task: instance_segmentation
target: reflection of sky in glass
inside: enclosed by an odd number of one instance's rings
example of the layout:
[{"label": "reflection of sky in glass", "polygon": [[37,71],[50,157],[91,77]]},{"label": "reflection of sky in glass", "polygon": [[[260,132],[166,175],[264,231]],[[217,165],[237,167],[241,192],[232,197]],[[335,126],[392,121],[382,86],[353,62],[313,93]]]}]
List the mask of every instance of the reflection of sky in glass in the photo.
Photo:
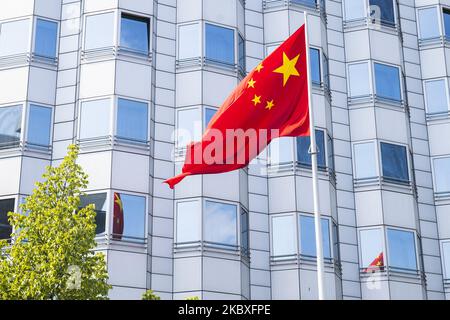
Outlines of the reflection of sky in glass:
[{"label": "reflection of sky in glass", "polygon": [[204,228],[205,241],[230,245],[237,245],[237,208],[235,205],[206,201],[204,218],[205,220],[205,230]]},{"label": "reflection of sky in glass", "polygon": [[360,230],[360,240],[362,261],[360,262],[362,263],[361,267],[364,268],[368,267],[383,251],[382,238],[381,229],[372,229],[368,230]]},{"label": "reflection of sky in glass", "polygon": [[82,103],[81,108],[80,138],[83,139],[103,137],[110,135],[110,124],[109,117],[111,107],[109,99],[101,99],[103,100],[87,101]]},{"label": "reflection of sky in glass", "polygon": [[52,58],[56,56],[57,31],[57,23],[55,22],[39,19],[37,19],[36,31],[35,48],[35,53],[42,56],[46,57],[50,57]]},{"label": "reflection of sky in glass", "polygon": [[5,56],[25,53],[29,51],[29,27],[30,19],[25,19],[1,24],[0,43],[0,56]]},{"label": "reflection of sky in glass", "polygon": [[272,217],[272,240],[273,256],[278,256],[291,255],[296,253],[296,247],[295,232],[294,230],[295,224],[293,220],[293,216],[284,216],[280,217]]},{"label": "reflection of sky in glass", "polygon": [[[313,217],[305,216],[301,215],[299,220],[300,226],[300,242],[301,254],[314,257],[316,256],[315,224]],[[321,219],[322,236],[323,246],[323,253],[325,258],[331,258],[330,234],[329,233],[329,221],[326,219]]]},{"label": "reflection of sky in glass", "polygon": [[28,138],[27,140],[29,143],[44,146],[49,146],[50,142],[51,118],[52,112],[51,108],[38,106],[34,105],[30,105],[29,117],[28,124]]},{"label": "reflection of sky in glass", "polygon": [[21,106],[12,106],[10,107],[4,107],[0,108],[0,146],[2,143],[15,142],[20,141],[21,123],[21,110],[22,110]]},{"label": "reflection of sky in glass", "polygon": [[444,21],[445,33],[446,37],[449,37],[450,35],[450,11],[446,10],[444,10]]},{"label": "reflection of sky in glass", "polygon": [[93,15],[86,17],[85,46],[85,50],[93,49],[109,47],[114,45],[114,19],[115,21],[114,13],[108,13],[104,14]]},{"label": "reflection of sky in glass", "polygon": [[124,214],[124,229],[123,236],[128,237],[145,238],[145,198],[143,197],[128,195],[124,194],[120,194],[121,199],[123,204]]},{"label": "reflection of sky in glass", "polygon": [[145,103],[124,99],[119,99],[118,107],[117,134],[119,137],[143,142],[147,142],[148,130],[148,105]]},{"label": "reflection of sky in glass", "polygon": [[377,176],[376,163],[375,151],[375,147],[373,141],[368,143],[362,143],[354,145],[354,158],[356,174],[355,174],[357,179],[370,178]]},{"label": "reflection of sky in glass", "polygon": [[277,138],[273,140],[270,144],[270,164],[280,164],[294,161],[293,160],[293,138],[289,137],[283,137],[281,138]]},{"label": "reflection of sky in glass", "polygon": [[443,252],[442,254],[444,261],[444,278],[446,279],[450,279],[450,242],[444,242],[442,248],[443,248]]},{"label": "reflection of sky in glass", "polygon": [[359,97],[369,95],[370,93],[369,72],[368,63],[359,63],[357,64],[353,64],[348,67],[349,79],[349,89],[351,97]]},{"label": "reflection of sky in glass", "polygon": [[387,178],[403,181],[409,181],[408,166],[406,156],[406,148],[403,146],[385,143],[381,143],[381,148],[383,171],[383,176]]},{"label": "reflection of sky in glass", "polygon": [[401,100],[400,87],[399,70],[395,67],[377,63],[374,64],[375,69],[376,91],[377,96],[393,100],[399,101]]},{"label": "reflection of sky in glass", "polygon": [[320,51],[317,49],[311,48],[310,51],[310,59],[311,77],[311,81],[316,84],[320,84],[321,82],[320,67]]},{"label": "reflection of sky in glass", "polygon": [[216,109],[209,108],[205,108],[205,128],[206,128],[217,111]]},{"label": "reflection of sky in glass", "polygon": [[435,191],[438,192],[450,192],[450,158],[439,158],[434,160],[435,182]]},{"label": "reflection of sky in glass", "polygon": [[185,202],[181,202],[177,204],[177,218],[176,239],[177,243],[181,243],[192,242],[201,240],[201,214],[200,201],[187,201]]},{"label": "reflection of sky in glass", "polygon": [[230,64],[235,64],[234,35],[234,31],[231,29],[209,24],[206,24],[206,57],[214,61]]},{"label": "reflection of sky in glass", "polygon": [[[297,158],[300,164],[311,166],[311,156],[309,153],[310,143],[310,139],[309,135],[304,137],[297,137]],[[325,143],[324,140],[324,132],[321,130],[316,130],[315,135],[316,133],[316,143],[318,150],[317,161],[318,159],[318,166],[324,168],[326,167]]]},{"label": "reflection of sky in glass", "polygon": [[144,53],[148,53],[149,47],[149,35],[148,37],[149,24],[147,19],[138,18],[125,15],[123,15],[121,21],[121,46],[130,49]]},{"label": "reflection of sky in glass", "polygon": [[[435,6],[430,8],[426,8],[418,10],[419,21],[420,37],[422,39],[427,39],[437,37],[440,35],[438,18],[437,9]],[[445,20],[445,14],[444,17]]]},{"label": "reflection of sky in glass", "polygon": [[447,94],[448,88],[446,88],[446,83],[444,79],[433,81],[429,81],[425,82],[426,97],[427,107],[427,113],[436,113],[447,112],[449,109],[447,99]]},{"label": "reflection of sky in glass", "polygon": [[412,270],[417,270],[417,265],[415,248],[414,233],[400,230],[388,229],[387,233],[388,237],[389,253],[389,266],[394,267]]}]

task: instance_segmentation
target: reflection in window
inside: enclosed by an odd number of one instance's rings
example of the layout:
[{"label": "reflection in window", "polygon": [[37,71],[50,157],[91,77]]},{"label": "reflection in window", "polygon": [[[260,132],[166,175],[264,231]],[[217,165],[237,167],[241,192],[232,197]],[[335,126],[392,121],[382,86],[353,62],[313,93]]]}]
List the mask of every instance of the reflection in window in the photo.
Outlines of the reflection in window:
[{"label": "reflection in window", "polygon": [[179,26],[179,34],[178,43],[179,47],[178,58],[179,60],[194,58],[201,56],[200,51],[200,33],[199,28],[200,24],[196,23],[196,24],[183,25]]},{"label": "reflection in window", "polygon": [[234,30],[206,23],[206,58],[211,61],[231,65],[235,65],[235,59]]},{"label": "reflection in window", "polygon": [[322,56],[322,58],[323,64],[322,62],[323,70],[323,81],[326,87],[329,88],[330,86],[329,69],[329,62],[327,56],[326,57],[324,53]]},{"label": "reflection in window", "polygon": [[187,201],[177,203],[176,230],[176,240],[177,244],[190,243],[197,242],[201,240],[201,201]]},{"label": "reflection in window", "polygon": [[205,108],[205,119],[204,124],[205,128],[208,127],[209,124],[213,117],[217,111],[216,109],[210,108]]},{"label": "reflection in window", "polygon": [[431,8],[420,9],[418,10],[419,34],[419,38],[423,40],[428,39],[436,38],[440,36],[437,9],[436,7],[429,7]]},{"label": "reflection in window", "polygon": [[250,250],[249,245],[249,215],[247,211],[245,209],[241,208],[240,222],[241,232],[241,246],[243,254],[248,255]]},{"label": "reflection in window", "polygon": [[4,240],[12,238],[11,237],[12,231],[12,227],[9,222],[8,213],[14,211],[15,200],[13,199],[6,199],[4,200],[0,200],[0,240]]},{"label": "reflection in window", "polygon": [[[310,139],[309,135],[304,137],[297,137],[297,161],[300,165],[310,167],[311,165],[311,155],[309,154],[310,146]],[[315,135],[316,133],[316,141],[318,152],[317,158],[318,162],[318,167],[321,169],[326,169],[326,157],[325,142],[324,131],[320,130],[316,130]]]},{"label": "reflection in window", "polygon": [[383,176],[385,179],[402,182],[409,182],[408,164],[407,157],[407,151],[405,146],[397,145],[381,142],[381,153],[383,172]]},{"label": "reflection in window", "polygon": [[221,203],[210,201],[206,201],[205,204],[204,227],[204,240],[212,244],[228,247],[231,246],[237,246],[237,209],[236,205]]},{"label": "reflection in window", "polygon": [[376,86],[376,93],[378,97],[391,100],[397,101],[401,101],[401,95],[400,82],[399,69],[396,67],[386,65],[378,63],[374,63],[375,78]]},{"label": "reflection in window", "polygon": [[27,143],[34,145],[48,147],[50,144],[50,139],[52,123],[52,109],[48,107],[37,106],[32,104],[30,107],[28,123],[27,134]]},{"label": "reflection in window", "polygon": [[96,225],[96,235],[104,234],[106,230],[106,219],[107,203],[106,201],[107,197],[107,193],[100,193],[98,194],[93,194],[87,195],[80,197],[80,207],[83,208],[90,204],[94,204],[95,208],[94,209],[96,213],[95,221]]},{"label": "reflection in window", "polygon": [[19,146],[20,142],[21,129],[22,113],[22,106],[12,106],[8,107],[0,107],[0,149],[10,148]]},{"label": "reflection in window", "polygon": [[101,100],[87,101],[81,103],[81,108],[80,139],[104,138],[110,135],[110,115],[111,103],[110,99],[105,99]]},{"label": "reflection in window", "polygon": [[438,158],[433,160],[434,170],[435,192],[438,193],[450,193],[450,157],[445,158]]},{"label": "reflection in window", "polygon": [[346,21],[350,21],[362,19],[366,17],[367,15],[366,0],[344,0],[345,14],[345,19]]},{"label": "reflection in window", "polygon": [[450,242],[446,242],[442,243],[442,254],[444,277],[445,280],[449,280],[450,278]]},{"label": "reflection in window", "polygon": [[150,23],[148,18],[138,17],[126,14],[122,14],[121,21],[121,30],[120,43],[121,47],[125,48],[129,50],[135,51],[139,53],[148,54],[149,50],[149,23]]},{"label": "reflection in window", "polygon": [[366,230],[361,230],[359,234],[360,236],[361,265],[360,267],[364,269],[369,267],[380,255],[384,253],[383,244],[383,237],[381,229],[368,229]]},{"label": "reflection in window", "polygon": [[389,260],[388,260],[390,268],[395,268],[406,271],[408,270],[413,271],[417,270],[417,264],[415,242],[415,236],[413,232],[403,231],[389,228],[387,231],[388,249],[389,257],[388,255]]},{"label": "reflection in window", "polygon": [[270,144],[270,165],[276,165],[289,163],[293,161],[293,143],[294,139],[289,137],[278,138],[273,140]]},{"label": "reflection in window", "polygon": [[19,20],[10,22],[0,23],[0,57],[13,55],[22,54],[29,52],[30,32],[30,22],[29,18],[24,20]]},{"label": "reflection in window", "polygon": [[282,216],[278,217],[276,216],[272,217],[272,256],[287,256],[296,254],[296,246],[295,225],[294,216]]},{"label": "reflection in window", "polygon": [[125,99],[118,99],[117,124],[117,137],[128,140],[146,143],[148,139],[148,106],[146,103]]},{"label": "reflection in window", "polygon": [[[310,216],[300,215],[299,219],[300,239],[300,251],[301,255],[308,257],[316,257],[315,223],[314,217]],[[330,259],[332,258],[330,236],[329,223],[329,219],[322,218],[321,221],[322,234],[323,248],[323,252],[324,258]]]},{"label": "reflection in window", "polygon": [[355,179],[365,179],[372,178],[378,176],[376,164],[375,146],[374,142],[369,142],[367,143],[360,143],[354,145],[354,152],[355,174]]},{"label": "reflection in window", "polygon": [[368,96],[370,93],[369,70],[369,63],[359,63],[357,64],[353,64],[348,66],[349,85],[350,97],[355,98]]},{"label": "reflection in window", "polygon": [[113,226],[113,239],[118,240],[142,242],[145,238],[145,220],[146,197],[135,196],[121,193],[114,193]]},{"label": "reflection in window", "polygon": [[380,21],[380,23],[389,26],[395,26],[394,2],[393,0],[369,0],[369,3],[371,11],[371,18],[375,20],[376,22]]},{"label": "reflection in window", "polygon": [[50,58],[55,58],[57,49],[57,36],[58,24],[55,22],[41,19],[37,19],[36,26],[35,44],[34,53],[37,55]]},{"label": "reflection in window", "polygon": [[445,79],[440,79],[438,80],[426,81],[425,84],[426,105],[428,114],[433,114],[446,113],[449,111],[448,102],[447,98],[448,90]]},{"label": "reflection in window", "polygon": [[311,7],[316,7],[316,0],[291,0],[292,4],[293,3],[299,4]]},{"label": "reflection in window", "polygon": [[310,60],[311,76],[311,80],[313,84],[315,84],[320,85],[321,83],[320,54],[320,50],[312,48],[310,48]]},{"label": "reflection in window", "polygon": [[245,73],[246,71],[246,59],[245,61],[246,56],[246,52],[245,41],[241,35],[239,33],[238,35],[238,65],[241,70]]},{"label": "reflection in window", "polygon": [[93,15],[86,17],[85,36],[85,50],[97,49],[101,48],[105,48],[114,46],[114,28],[115,22],[114,13],[110,13]]},{"label": "reflection in window", "polygon": [[444,24],[445,32],[445,36],[447,39],[450,38],[450,10],[446,9],[444,9],[443,12]]}]

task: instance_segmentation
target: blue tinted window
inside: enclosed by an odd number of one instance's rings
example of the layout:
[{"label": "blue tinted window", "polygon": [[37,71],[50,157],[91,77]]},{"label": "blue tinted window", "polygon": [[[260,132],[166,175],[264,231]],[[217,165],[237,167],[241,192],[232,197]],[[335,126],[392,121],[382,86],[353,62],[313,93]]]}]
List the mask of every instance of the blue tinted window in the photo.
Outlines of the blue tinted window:
[{"label": "blue tinted window", "polygon": [[397,67],[395,67],[377,63],[374,64],[375,69],[376,89],[376,93],[378,97],[397,101],[401,101],[401,95],[399,71]]},{"label": "blue tinted window", "polygon": [[145,103],[124,99],[119,99],[118,107],[117,126],[117,137],[142,142],[147,142],[148,138],[148,105]]},{"label": "blue tinted window", "polygon": [[311,79],[312,83],[320,85],[321,81],[320,58],[320,51],[317,49],[310,48],[310,54],[311,74]]},{"label": "blue tinted window", "polygon": [[145,204],[146,198],[144,197],[122,194],[120,194],[120,198],[122,202],[123,208],[123,229],[122,240],[140,240],[145,238],[145,210],[146,206]]},{"label": "blue tinted window", "polygon": [[388,262],[390,267],[408,270],[417,270],[416,250],[415,247],[414,233],[410,232],[392,229],[388,229],[387,234],[388,238],[389,258]]},{"label": "blue tinted window", "polygon": [[369,3],[371,7],[371,17],[378,20],[379,19],[381,23],[387,25],[392,26],[396,25],[395,24],[394,5],[393,0],[370,0]]},{"label": "blue tinted window", "polygon": [[239,59],[239,66],[242,70],[244,73],[246,70],[246,63],[245,58],[246,54],[245,49],[245,42],[241,35],[239,33],[238,37],[239,43],[238,47]]},{"label": "blue tinted window", "polygon": [[136,17],[128,15],[122,15],[121,24],[121,39],[120,43],[121,47],[142,53],[148,54],[149,50],[149,19],[145,18]]},{"label": "blue tinted window", "polygon": [[210,24],[206,24],[206,58],[211,61],[216,62],[234,65],[235,63],[234,31],[231,29],[218,26]]},{"label": "blue tinted window", "polygon": [[315,7],[316,5],[316,0],[291,0],[292,4],[293,3],[299,4],[311,7]]},{"label": "blue tinted window", "polygon": [[237,245],[237,207],[234,205],[209,201],[206,200],[204,220],[204,240],[213,244],[226,246],[225,247]]},{"label": "blue tinted window", "polygon": [[50,144],[51,125],[52,115],[52,109],[48,107],[43,107],[34,105],[30,105],[27,135],[27,142],[31,144],[42,146],[49,146]]},{"label": "blue tinted window", "polygon": [[0,240],[4,240],[9,239],[11,238],[12,230],[12,228],[9,222],[8,213],[14,211],[14,207],[15,201],[14,199],[7,199],[3,200],[0,200]]},{"label": "blue tinted window", "polygon": [[217,110],[210,108],[205,108],[205,127],[207,127],[215,114],[217,111]]},{"label": "blue tinted window", "polygon": [[19,145],[20,139],[21,130],[22,110],[22,106],[13,106],[9,107],[0,107],[0,149],[14,147]]},{"label": "blue tinted window", "polygon": [[40,56],[53,58],[56,57],[57,35],[58,24],[55,22],[39,19],[37,19],[36,29],[35,44],[35,48],[34,53]]},{"label": "blue tinted window", "polygon": [[448,10],[444,10],[443,13],[444,20],[445,34],[446,37],[450,37],[450,11]]},{"label": "blue tinted window", "polygon": [[407,160],[407,154],[406,147],[387,143],[381,143],[381,151],[383,171],[383,177],[388,179],[405,182],[409,181],[408,165]]},{"label": "blue tinted window", "polygon": [[[304,137],[297,137],[297,160],[300,165],[311,166],[311,155],[309,154],[310,142],[310,136]],[[321,130],[316,130],[316,142],[318,150],[318,166],[321,168],[326,168],[326,160],[325,147],[324,132]]]},{"label": "blue tinted window", "polygon": [[[316,257],[316,249],[315,230],[315,226],[314,217],[306,216],[301,215],[299,220],[300,228],[300,242],[301,254],[310,257]],[[325,258],[332,258],[331,253],[331,249],[329,229],[329,219],[321,219],[322,236],[323,246],[323,253]]]}]

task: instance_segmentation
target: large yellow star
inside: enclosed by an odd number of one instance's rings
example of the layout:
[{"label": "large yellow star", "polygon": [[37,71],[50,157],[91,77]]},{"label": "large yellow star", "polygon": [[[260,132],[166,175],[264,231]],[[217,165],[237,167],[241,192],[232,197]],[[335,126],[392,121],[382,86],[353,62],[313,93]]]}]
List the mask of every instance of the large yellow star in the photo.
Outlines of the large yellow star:
[{"label": "large yellow star", "polygon": [[255,95],[253,100],[250,100],[254,103],[255,107],[256,105],[261,103],[261,96],[259,96]]},{"label": "large yellow star", "polygon": [[283,52],[283,65],[273,71],[277,73],[283,74],[283,85],[284,87],[291,76],[298,76],[300,75],[297,69],[296,70],[296,65],[299,58],[300,54],[291,60],[287,57],[286,53]]}]

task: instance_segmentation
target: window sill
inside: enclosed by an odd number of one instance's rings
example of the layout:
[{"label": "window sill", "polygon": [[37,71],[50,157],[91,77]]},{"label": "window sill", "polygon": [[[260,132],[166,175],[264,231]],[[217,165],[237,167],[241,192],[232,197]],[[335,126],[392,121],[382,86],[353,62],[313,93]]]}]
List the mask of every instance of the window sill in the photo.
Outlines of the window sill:
[{"label": "window sill", "polygon": [[395,181],[391,179],[387,179],[382,177],[371,177],[373,178],[354,179],[354,186],[355,192],[360,192],[378,190],[383,190],[406,193],[414,195],[415,193],[415,186],[411,182]]},{"label": "window sill", "polygon": [[142,154],[148,155],[150,152],[150,141],[144,142],[123,139],[116,137],[111,136],[102,137],[89,139],[78,139],[77,143],[80,147],[82,153],[85,152],[104,150],[120,150],[138,152]]},{"label": "window sill", "polygon": [[[311,177],[312,170],[310,166],[303,165],[296,162],[287,162],[289,163],[284,163],[276,165],[268,165],[267,173],[269,177],[286,175],[297,174],[307,177]],[[336,182],[336,176],[333,170],[327,167],[319,167],[318,174],[320,179],[330,180],[335,186]]]},{"label": "window sill", "polygon": [[149,65],[152,63],[152,52],[147,53],[130,50],[126,48],[120,47],[113,46],[109,47],[95,49],[83,50],[81,52],[81,61],[84,63],[96,62],[101,61],[117,59],[118,60],[128,61],[146,64]]},{"label": "window sill", "polygon": [[395,111],[400,111],[404,112],[408,110],[408,108],[403,100],[394,100],[380,97],[376,95],[370,94],[369,95],[353,97],[348,97],[348,106],[350,110],[355,109],[371,107],[376,107],[389,109]]},{"label": "window sill", "polygon": [[362,282],[373,281],[373,277],[378,277],[388,279],[388,280],[407,279],[417,283],[421,283],[425,281],[425,275],[419,270],[410,270],[397,268],[387,267],[382,270],[371,272],[364,272],[365,268],[360,268],[360,277]]},{"label": "window sill", "polygon": [[127,248],[127,251],[132,251],[141,252],[144,250],[146,251],[148,244],[147,238],[140,238],[128,237],[122,240],[113,239],[113,235],[104,234],[102,235],[97,235],[95,239],[97,244],[96,250],[103,250],[113,248],[122,247]]},{"label": "window sill", "polygon": [[448,192],[435,192],[434,194],[435,204],[438,205],[449,205],[450,203],[450,191]]},{"label": "window sill", "polygon": [[20,142],[13,145],[0,147],[0,158],[15,156],[26,156],[28,155],[43,158],[51,161],[52,150],[52,146],[40,146],[27,143]]},{"label": "window sill", "polygon": [[[316,257],[296,254],[280,256],[270,256],[270,263],[271,267],[281,267],[289,265],[295,265],[299,268],[313,270],[311,269],[316,269]],[[340,277],[342,272],[340,263],[332,258],[324,258],[324,263],[325,271],[332,272],[336,273]]]},{"label": "window sill", "polygon": [[312,83],[312,90],[313,94],[319,94],[324,95],[324,96],[330,104],[332,100],[330,88],[322,82],[320,83]]},{"label": "window sill", "polygon": [[246,74],[245,70],[240,66],[236,64],[232,64],[224,63],[212,60],[205,57],[195,57],[186,59],[176,60],[176,71],[188,71],[211,70],[224,72],[230,75],[236,76],[240,79],[245,78]]},{"label": "window sill", "polygon": [[385,23],[375,22],[370,18],[361,18],[359,19],[343,21],[344,31],[355,31],[367,29],[374,30],[380,30],[386,33],[391,33],[389,34],[400,36],[400,31],[398,25],[389,23]]},{"label": "window sill", "polygon": [[268,11],[272,10],[274,11],[281,8],[291,9],[296,11],[300,11],[302,12],[306,10],[309,13],[316,15],[320,15],[326,22],[326,16],[325,7],[321,6],[318,0],[316,4],[312,5],[307,1],[303,1],[303,3],[298,3],[291,0],[263,0],[263,10]]},{"label": "window sill", "polygon": [[450,40],[448,37],[444,36],[438,36],[438,37],[423,39],[419,39],[419,49],[425,49],[444,48],[450,48]]},{"label": "window sill", "polygon": [[443,122],[447,123],[450,118],[450,111],[435,113],[427,113],[426,115],[426,119],[428,123],[432,123]]},{"label": "window sill", "polygon": [[250,263],[250,253],[245,251],[244,249],[239,246],[226,245],[216,244],[204,241],[193,241],[195,242],[179,243],[174,243],[173,250],[174,255],[194,255],[215,254],[231,256],[236,260],[240,260],[243,262]]}]

